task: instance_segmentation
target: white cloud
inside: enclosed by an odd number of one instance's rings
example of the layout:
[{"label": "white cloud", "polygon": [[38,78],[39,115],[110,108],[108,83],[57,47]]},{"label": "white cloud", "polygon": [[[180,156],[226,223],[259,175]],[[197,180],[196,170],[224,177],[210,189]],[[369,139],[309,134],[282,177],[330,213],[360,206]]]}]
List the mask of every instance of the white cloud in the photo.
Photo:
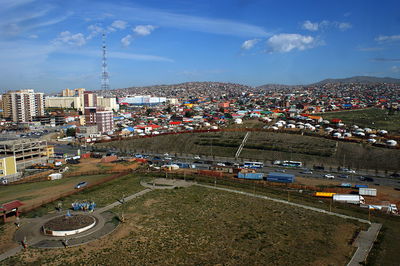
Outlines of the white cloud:
[{"label": "white cloud", "polygon": [[395,73],[399,73],[400,71],[400,67],[398,66],[392,66],[391,69],[392,72]]},{"label": "white cloud", "polygon": [[[116,52],[110,51],[108,54],[108,58],[124,59],[129,60],[145,61],[162,62],[174,62],[174,60],[166,57],[155,55],[144,54],[140,54],[121,52]],[[75,49],[60,49],[56,52],[60,53],[77,55],[90,57],[94,57],[98,58],[99,56],[99,52],[92,49],[91,50]]]},{"label": "white cloud", "polygon": [[104,31],[104,29],[100,26],[96,24],[92,25],[89,25],[88,28],[89,32],[90,31],[89,35],[87,37],[88,41],[89,40],[96,36]]},{"label": "white cloud", "polygon": [[308,30],[311,31],[318,31],[323,30],[329,27],[332,27],[337,28],[342,31],[348,30],[348,29],[352,28],[352,24],[348,22],[344,22],[332,21],[324,20],[320,22],[312,22],[309,20],[305,20],[302,25],[302,29]]},{"label": "white cloud", "polygon": [[128,47],[131,43],[132,40],[132,36],[130,35],[128,35],[126,36],[121,39],[121,43],[124,47]]},{"label": "white cloud", "polygon": [[312,21],[307,20],[302,24],[302,28],[310,31],[317,31],[319,28],[319,24],[318,22],[314,23],[310,22]]},{"label": "white cloud", "polygon": [[127,24],[127,22],[121,20],[118,20],[114,21],[111,25],[111,27],[122,30],[126,28]]},{"label": "white cloud", "polygon": [[400,40],[400,35],[390,35],[388,36],[382,35],[379,36],[374,39],[379,42],[389,42],[396,41]]},{"label": "white cloud", "polygon": [[101,10],[109,12],[113,14],[118,14],[118,17],[129,22],[138,21],[143,21],[140,23],[153,25],[155,24],[164,27],[169,27],[193,31],[235,36],[244,37],[266,37],[271,35],[264,28],[256,25],[230,20],[205,17],[195,16],[177,13],[168,12],[161,9],[157,9],[137,7],[130,5],[124,5],[112,3],[110,1],[106,2],[95,4]]},{"label": "white cloud", "polygon": [[175,62],[172,59],[160,56],[152,55],[141,54],[137,54],[118,52],[110,52],[109,55],[110,58],[114,58],[131,60],[150,61],[169,62]]},{"label": "white cloud", "polygon": [[259,42],[259,39],[252,39],[250,40],[245,40],[247,41],[243,42],[242,47],[242,49],[248,50],[252,48],[252,47]]},{"label": "white cloud", "polygon": [[55,44],[67,44],[73,46],[82,46],[86,44],[86,40],[83,34],[82,33],[72,34],[72,33],[68,31],[63,31],[65,32],[61,32],[57,38],[54,41]]},{"label": "white cloud", "polygon": [[155,30],[158,27],[151,25],[139,25],[132,29],[133,31],[134,32],[139,35],[144,36],[151,34],[151,32]]},{"label": "white cloud", "polygon": [[311,36],[306,36],[298,34],[277,34],[279,35],[274,35],[267,40],[267,44],[270,48],[270,52],[280,52],[282,53],[289,52],[295,49],[300,50],[300,51],[312,48],[318,45],[315,39]]},{"label": "white cloud", "polygon": [[353,27],[352,26],[350,23],[346,22],[339,22],[337,25],[338,28],[343,31],[347,30]]}]

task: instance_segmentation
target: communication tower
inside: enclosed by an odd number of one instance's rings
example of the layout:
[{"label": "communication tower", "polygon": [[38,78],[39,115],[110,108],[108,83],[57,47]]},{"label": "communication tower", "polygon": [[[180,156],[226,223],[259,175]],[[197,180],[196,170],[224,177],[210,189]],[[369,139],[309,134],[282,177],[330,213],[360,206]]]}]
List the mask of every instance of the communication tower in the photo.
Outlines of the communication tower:
[{"label": "communication tower", "polygon": [[109,74],[107,70],[107,56],[106,39],[106,35],[104,32],[102,35],[102,67],[101,86],[101,90],[105,91],[107,94],[110,88],[109,85]]}]

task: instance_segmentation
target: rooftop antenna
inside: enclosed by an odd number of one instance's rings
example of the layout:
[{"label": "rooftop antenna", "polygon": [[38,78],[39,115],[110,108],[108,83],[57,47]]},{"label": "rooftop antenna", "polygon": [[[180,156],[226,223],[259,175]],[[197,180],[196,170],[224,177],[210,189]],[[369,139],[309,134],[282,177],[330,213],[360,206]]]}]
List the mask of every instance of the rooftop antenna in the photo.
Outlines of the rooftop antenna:
[{"label": "rooftop antenna", "polygon": [[101,86],[101,90],[105,91],[106,94],[110,93],[109,92],[110,87],[109,86],[109,74],[107,70],[107,59],[106,54],[107,56],[106,41],[106,35],[104,32],[102,35],[102,67]]}]

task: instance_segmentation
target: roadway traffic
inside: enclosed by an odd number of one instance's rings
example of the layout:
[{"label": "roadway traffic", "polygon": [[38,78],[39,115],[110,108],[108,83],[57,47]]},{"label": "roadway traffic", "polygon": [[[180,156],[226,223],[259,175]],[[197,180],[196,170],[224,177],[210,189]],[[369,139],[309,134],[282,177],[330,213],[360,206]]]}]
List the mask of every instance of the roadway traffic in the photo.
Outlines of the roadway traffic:
[{"label": "roadway traffic", "polygon": [[[300,177],[326,179],[325,175],[330,174],[335,177],[330,180],[342,181],[344,183],[361,184],[389,186],[396,188],[400,188],[400,178],[396,178],[372,175],[370,173],[362,172],[353,173],[339,172],[336,169],[331,171],[327,170],[318,170],[299,167],[297,168],[289,167],[285,167],[269,164],[264,164],[263,168],[256,170],[263,173],[276,172],[281,172],[294,175]],[[212,166],[222,165],[231,166],[238,166],[243,165],[244,159],[235,160],[235,158],[212,156],[203,156],[187,154],[149,153],[144,154],[137,154],[137,156],[144,156],[150,161],[158,165],[180,163],[186,163],[195,165],[200,169],[208,169]],[[85,147],[80,147],[63,144],[55,144],[55,153],[62,154],[72,154],[76,155],[78,149],[85,153]],[[111,151],[107,152],[100,152],[106,155],[111,153],[122,156],[118,151]],[[135,154],[131,154],[131,156],[135,156]]]}]

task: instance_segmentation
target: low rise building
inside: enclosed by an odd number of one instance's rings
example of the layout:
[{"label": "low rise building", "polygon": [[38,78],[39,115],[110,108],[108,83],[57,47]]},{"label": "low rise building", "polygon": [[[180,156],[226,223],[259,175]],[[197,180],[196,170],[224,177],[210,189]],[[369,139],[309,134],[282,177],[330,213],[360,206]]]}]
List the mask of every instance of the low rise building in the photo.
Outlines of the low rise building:
[{"label": "low rise building", "polygon": [[0,156],[0,177],[2,177],[16,174],[17,172],[16,161],[14,156]]},{"label": "low rise building", "polygon": [[51,153],[48,149],[47,141],[38,139],[22,139],[20,140],[9,140],[0,142],[0,156],[10,157],[12,155],[15,159],[16,165],[16,169],[19,170],[23,169],[31,165],[39,163],[46,163],[48,160]]}]

